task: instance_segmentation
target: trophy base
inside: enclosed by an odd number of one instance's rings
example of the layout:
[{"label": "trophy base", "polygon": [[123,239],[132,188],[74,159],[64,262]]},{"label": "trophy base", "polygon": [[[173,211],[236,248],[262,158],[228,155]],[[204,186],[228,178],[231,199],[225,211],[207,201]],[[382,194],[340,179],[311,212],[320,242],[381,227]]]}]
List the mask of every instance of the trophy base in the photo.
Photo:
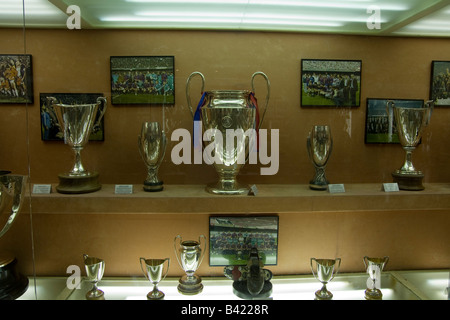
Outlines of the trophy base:
[{"label": "trophy base", "polygon": [[180,278],[178,286],[177,287],[179,293],[186,295],[195,295],[201,293],[203,289],[203,285],[201,282],[201,278],[198,276],[194,275],[193,278],[188,280],[186,275],[184,275],[184,276]]},{"label": "trophy base", "polygon": [[157,290],[153,290],[147,294],[147,299],[150,300],[160,300],[164,299],[165,295],[162,291]]},{"label": "trophy base", "polygon": [[144,188],[143,186],[144,191],[149,192],[157,192],[162,191],[164,187],[163,186],[163,181],[155,182],[156,183],[150,182],[146,182],[145,180],[144,184]]},{"label": "trophy base", "polygon": [[424,176],[425,175],[420,173],[414,174],[406,174],[399,172],[396,171],[392,173],[393,180],[398,184],[399,189],[403,190],[412,191],[420,191],[425,189],[425,188],[422,183]]},{"label": "trophy base", "polygon": [[238,183],[235,181],[227,183],[224,183],[220,181],[217,183],[209,185],[206,187],[206,191],[212,194],[227,195],[237,195],[248,194],[250,188],[242,185]]},{"label": "trophy base", "polygon": [[329,291],[323,292],[325,291],[319,290],[318,289],[315,293],[315,300],[331,300],[333,298],[333,294]]},{"label": "trophy base", "polygon": [[24,294],[28,288],[29,281],[27,277],[19,273],[16,267],[17,265],[17,260],[15,257],[7,256],[2,256],[0,259],[0,300],[14,300]]},{"label": "trophy base", "polygon": [[58,176],[60,184],[56,186],[57,192],[67,194],[78,194],[94,192],[100,190],[101,186],[98,182],[98,178],[99,174],[96,172],[90,172],[89,174],[83,175],[78,176],[67,173],[59,174]]},{"label": "trophy base", "polygon": [[97,290],[92,290],[86,293],[86,299],[89,300],[105,300],[104,296],[104,292],[102,290],[96,289]]},{"label": "trophy base", "polygon": [[248,281],[234,281],[233,284],[233,293],[238,297],[242,299],[265,299],[269,297],[272,293],[272,289],[273,287],[271,282],[269,281],[264,281],[264,285],[262,289],[259,294],[255,295],[253,295],[248,291],[247,282]]},{"label": "trophy base", "polygon": [[366,289],[365,292],[365,299],[368,300],[382,300],[382,292],[378,289]]},{"label": "trophy base", "polygon": [[322,191],[327,190],[328,186],[328,183],[322,184],[318,183],[314,183],[314,181],[310,181],[309,186],[309,188],[313,190],[317,190]]}]

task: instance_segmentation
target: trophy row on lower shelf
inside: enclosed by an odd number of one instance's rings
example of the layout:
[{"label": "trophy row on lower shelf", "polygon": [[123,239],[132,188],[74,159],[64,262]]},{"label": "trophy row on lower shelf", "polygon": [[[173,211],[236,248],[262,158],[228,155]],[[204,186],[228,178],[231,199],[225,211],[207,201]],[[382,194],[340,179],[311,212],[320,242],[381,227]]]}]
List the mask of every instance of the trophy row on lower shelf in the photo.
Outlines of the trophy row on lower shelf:
[{"label": "trophy row on lower shelf", "polygon": [[[246,266],[228,266],[224,268],[224,273],[227,278],[233,280],[233,293],[238,297],[244,299],[261,299],[268,298],[272,294],[271,271],[264,268],[264,264],[258,253],[257,247],[251,249]],[[205,254],[206,242],[206,237],[201,235],[198,240],[182,240],[181,236],[177,235],[174,240],[174,249],[179,264],[185,273],[179,280],[177,288],[179,293],[186,295],[195,295],[202,292],[203,286],[201,277],[195,274],[201,263]],[[158,259],[141,258],[139,259],[141,268],[145,276],[153,286],[153,290],[147,294],[147,300],[164,300],[165,294],[158,289],[158,284],[165,279],[170,267],[170,258]],[[339,271],[342,259],[321,259],[311,258],[310,263],[312,274],[322,284],[322,288],[315,292],[315,300],[329,300],[333,298],[333,294],[325,287],[335,276]],[[86,300],[105,300],[104,292],[98,288],[98,282],[102,279],[105,268],[105,260],[83,254],[84,262],[88,281],[92,283],[94,287],[86,293]],[[382,300],[382,292],[377,286],[381,273],[390,257],[372,258],[365,256],[363,260],[366,269],[372,282],[365,291],[365,300]]]},{"label": "trophy row on lower shelf", "polygon": [[[204,91],[205,77],[199,72],[194,72],[187,78],[186,89],[186,97],[194,123],[193,138],[194,150],[202,150],[202,146],[210,152],[210,159],[219,177],[217,184],[206,187],[208,192],[215,194],[243,194],[249,192],[249,188],[238,183],[236,178],[251,153],[257,151],[261,144],[260,129],[267,111],[270,94],[270,83],[268,77],[262,72],[255,72],[251,78],[252,91],[246,90],[220,90]],[[83,167],[80,152],[86,144],[91,131],[98,125],[106,110],[106,98],[100,96],[95,104],[68,105],[60,103],[53,97],[48,97],[48,109],[64,133],[65,142],[75,151],[75,163],[70,172],[59,175],[59,185],[55,188],[62,193],[82,193],[93,192],[100,189],[97,172],[89,172]],[[429,100],[422,108],[395,106],[394,101],[388,101],[386,107],[391,130],[397,129],[401,144],[406,153],[405,161],[402,167],[392,173],[394,181],[404,190],[423,190],[423,173],[415,168],[412,162],[412,153],[421,139],[423,129],[428,125],[434,104]],[[148,169],[148,174],[144,184],[144,191],[163,191],[163,183],[158,177],[158,169],[165,155],[167,140],[164,130],[157,122],[144,122],[138,140],[139,151]],[[327,188],[328,182],[325,176],[325,168],[331,153],[333,143],[329,125],[314,125],[307,139],[307,152],[317,172],[310,183],[310,189],[323,190]],[[268,85],[264,111],[260,113],[255,95],[254,80],[255,76],[262,76]],[[193,111],[190,95],[190,82],[196,75],[202,78],[202,94],[196,109]],[[206,133],[211,144],[207,145],[203,140]]]}]

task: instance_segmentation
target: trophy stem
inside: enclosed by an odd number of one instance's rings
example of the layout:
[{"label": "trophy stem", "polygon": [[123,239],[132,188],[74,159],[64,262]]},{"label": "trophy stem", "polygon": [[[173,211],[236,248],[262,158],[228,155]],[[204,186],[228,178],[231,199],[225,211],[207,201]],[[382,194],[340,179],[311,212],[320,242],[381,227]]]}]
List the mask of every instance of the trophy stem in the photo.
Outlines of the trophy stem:
[{"label": "trophy stem", "polygon": [[310,182],[310,188],[314,190],[326,190],[327,188],[328,183],[329,183],[325,176],[325,166],[316,166],[315,164],[315,170],[316,172],[314,178]]},{"label": "trophy stem", "polygon": [[404,147],[405,153],[406,151],[405,157],[405,161],[401,169],[399,170],[402,171],[411,173],[415,173],[418,172],[415,168],[412,162],[412,153],[415,148],[416,147]]},{"label": "trophy stem", "polygon": [[420,170],[416,170],[412,162],[412,153],[415,148],[410,146],[408,147],[403,147],[406,153],[405,157],[405,161],[401,169],[396,170],[392,174],[394,180],[398,185],[400,190],[419,191],[424,189],[423,183],[424,174]]},{"label": "trophy stem", "polygon": [[248,187],[244,186],[237,182],[236,177],[238,175],[232,174],[219,174],[219,181],[212,185],[207,186],[206,190],[210,193],[215,194],[222,194],[235,195],[244,194],[248,193],[249,189]]},{"label": "trophy stem", "polygon": [[328,291],[326,287],[326,283],[323,283],[323,285],[321,289],[315,292],[316,298],[318,300],[328,300],[332,299],[333,295],[330,291]]},{"label": "trophy stem", "polygon": [[86,171],[83,166],[81,159],[81,150],[84,148],[81,146],[74,146],[73,148],[75,155],[75,160],[74,165],[71,171],[69,171],[73,174],[77,175],[86,173]]}]

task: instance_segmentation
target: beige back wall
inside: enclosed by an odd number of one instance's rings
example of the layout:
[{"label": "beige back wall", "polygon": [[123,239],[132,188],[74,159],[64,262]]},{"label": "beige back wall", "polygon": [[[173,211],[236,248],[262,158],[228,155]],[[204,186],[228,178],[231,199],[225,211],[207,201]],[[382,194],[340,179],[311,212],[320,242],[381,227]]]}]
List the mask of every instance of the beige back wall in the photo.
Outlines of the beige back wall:
[{"label": "beige back wall", "polygon": [[[314,173],[306,151],[306,138],[312,125],[327,124],[331,126],[334,140],[334,149],[327,168],[327,175],[332,183],[371,182],[389,182],[391,172],[402,165],[404,154],[399,145],[368,145],[364,143],[364,134],[366,111],[366,98],[429,99],[431,60],[450,60],[450,42],[446,39],[398,38],[309,34],[229,32],[105,30],[31,30],[25,32],[26,53],[31,54],[33,61],[35,103],[28,107],[31,178],[34,183],[57,183],[57,174],[69,170],[72,163],[72,150],[61,142],[42,142],[40,134],[39,93],[101,92],[110,99],[110,55],[173,55],[175,59],[176,104],[165,108],[165,126],[169,137],[176,128],[192,129],[192,119],[186,102],[185,91],[186,79],[192,71],[201,71],[206,77],[206,90],[219,89],[250,89],[250,79],[253,72],[260,70],[267,74],[271,82],[271,97],[263,128],[280,130],[280,164],[278,174],[271,176],[260,176],[259,171],[260,165],[247,165],[239,177],[246,183],[307,183]],[[137,149],[137,139],[142,121],[162,121],[162,106],[113,105],[109,103],[105,118],[105,141],[89,143],[81,155],[88,170],[99,170],[102,183],[142,183],[145,178],[146,170]],[[361,107],[357,108],[305,108],[300,106],[300,62],[301,58],[320,59],[362,59]],[[414,161],[417,167],[425,171],[425,182],[446,182],[450,180],[450,171],[446,165],[449,158],[450,148],[444,142],[450,134],[450,108],[435,108],[430,125],[426,130],[421,144],[414,154]],[[3,134],[0,139],[3,152],[13,153],[13,157],[1,157],[0,166],[18,172],[26,169],[26,142],[25,106],[2,106],[0,112],[7,114],[0,119],[3,130],[16,136],[18,144],[14,146],[10,135]],[[178,141],[170,142],[159,174],[165,183],[174,184],[185,183],[202,184],[214,181],[216,176],[213,168],[207,165],[173,165],[169,153]],[[2,53],[22,53],[24,45],[22,30],[1,29],[0,38],[8,45],[1,49]],[[256,94],[262,106],[267,92],[262,78],[256,80]],[[194,104],[200,97],[199,80],[194,80],[191,87]]]}]

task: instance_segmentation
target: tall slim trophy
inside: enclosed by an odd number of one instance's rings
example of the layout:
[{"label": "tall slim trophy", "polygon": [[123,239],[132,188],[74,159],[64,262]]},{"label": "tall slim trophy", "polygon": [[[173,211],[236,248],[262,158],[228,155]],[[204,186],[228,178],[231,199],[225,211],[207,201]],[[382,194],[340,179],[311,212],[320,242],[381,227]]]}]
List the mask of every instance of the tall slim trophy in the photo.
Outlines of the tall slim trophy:
[{"label": "tall slim trophy", "polygon": [[158,175],[158,170],[165,155],[167,140],[164,131],[162,131],[158,122],[144,122],[141,129],[141,133],[138,138],[138,145],[141,156],[147,167],[148,171],[146,180],[144,182],[144,190],[149,192],[162,191],[163,189],[163,181],[159,180]]},{"label": "tall slim trophy", "polygon": [[[200,293],[203,289],[203,285],[201,281],[201,277],[195,274],[202,261],[206,251],[206,237],[201,234],[198,241],[192,240],[187,240],[183,241],[181,236],[177,235],[174,240],[174,246],[176,257],[181,267],[185,272],[186,274],[181,277],[177,288],[180,293],[187,295],[194,295]],[[203,238],[203,249],[201,244]]]},{"label": "tall slim trophy", "polygon": [[[333,295],[330,291],[327,290],[326,286],[335,276],[339,271],[341,260],[340,258],[334,259],[319,259],[311,258],[310,263],[312,272],[315,278],[323,284],[322,288],[315,292],[316,300],[328,300],[332,299]],[[316,272],[314,272],[313,261],[316,263]]]},{"label": "tall slim trophy", "polygon": [[83,257],[88,281],[93,284],[93,288],[86,293],[86,300],[104,300],[104,292],[98,288],[98,283],[102,278],[104,273],[105,265],[105,261],[102,259],[90,256],[84,254]]},{"label": "tall slim trophy", "polygon": [[315,175],[313,179],[309,182],[309,187],[314,190],[326,190],[329,182],[326,178],[325,173],[325,168],[330,156],[332,150],[333,142],[331,134],[331,130],[329,126],[325,125],[315,125],[312,129],[307,138],[307,147],[308,155],[315,168]]},{"label": "tall slim trophy", "polygon": [[64,134],[64,140],[73,150],[75,154],[75,159],[74,164],[70,172],[58,174],[60,184],[56,186],[56,190],[61,193],[70,194],[76,194],[93,192],[99,190],[101,186],[98,181],[99,172],[90,172],[85,169],[81,160],[81,151],[88,142],[91,133],[94,127],[99,126],[101,120],[106,110],[106,98],[102,97],[98,97],[96,103],[88,104],[69,105],[60,103],[53,97],[47,97],[49,110],[53,111],[57,120],[57,125]]},{"label": "tall slim trophy", "polygon": [[372,258],[365,256],[363,259],[364,264],[371,280],[372,280],[370,285],[365,291],[365,298],[368,300],[381,300],[383,296],[381,290],[377,288],[377,284],[381,279],[381,273],[388,262],[390,258],[386,256],[382,258]]},{"label": "tall slim trophy", "polygon": [[[393,101],[389,100],[386,105],[386,110],[390,118],[390,109],[393,109],[393,112],[399,138],[401,144],[406,153],[404,164],[401,168],[392,172],[393,179],[398,185],[400,189],[404,190],[419,191],[425,189],[422,183],[424,176],[423,172],[415,168],[412,162],[412,153],[420,141],[424,129],[429,123],[434,106],[434,102],[430,100],[426,102],[423,108],[397,107]],[[390,123],[392,123],[392,119],[390,119]]]},{"label": "tall slim trophy", "polygon": [[[201,154],[201,142],[196,141],[198,136],[203,137],[207,132],[211,135],[208,142],[204,143],[205,150],[212,154],[214,159],[209,159],[208,162],[212,163],[219,177],[219,182],[209,186],[205,189],[210,193],[228,195],[248,193],[249,187],[238,184],[237,176],[248,159],[250,150],[256,148],[258,132],[267,110],[270,92],[270,84],[267,76],[262,72],[255,72],[251,79],[252,91],[244,90],[218,90],[203,92],[205,77],[199,72],[194,72],[187,78],[186,89],[186,94],[188,105],[194,121],[194,153],[198,148]],[[254,92],[254,78],[258,75],[263,76],[267,84],[267,95],[264,113],[260,116]],[[189,92],[191,79],[197,75],[201,76],[203,94],[195,111],[193,110]],[[201,126],[202,132],[197,132],[195,128],[199,128],[199,122]]]},{"label": "tall slim trophy", "polygon": [[[153,285],[153,290],[147,294],[147,300],[160,300],[164,298],[165,294],[161,291],[157,287],[160,281],[164,280],[168,272],[170,264],[170,258],[160,259],[146,259],[141,256],[140,261],[141,269],[146,277]],[[164,265],[167,260],[167,265],[165,273],[164,271],[163,273]],[[143,268],[145,264],[145,269]]]},{"label": "tall slim trophy", "polygon": [[[25,189],[27,178],[26,176],[18,175],[7,174],[3,175],[0,175],[0,213],[3,217],[3,213],[7,214],[8,217],[5,224],[0,231],[0,238],[9,230],[20,211],[23,199],[25,195]],[[0,300],[13,300],[21,296],[27,290],[29,282],[28,278],[17,271],[17,260],[11,253],[2,250],[0,253]]]}]

